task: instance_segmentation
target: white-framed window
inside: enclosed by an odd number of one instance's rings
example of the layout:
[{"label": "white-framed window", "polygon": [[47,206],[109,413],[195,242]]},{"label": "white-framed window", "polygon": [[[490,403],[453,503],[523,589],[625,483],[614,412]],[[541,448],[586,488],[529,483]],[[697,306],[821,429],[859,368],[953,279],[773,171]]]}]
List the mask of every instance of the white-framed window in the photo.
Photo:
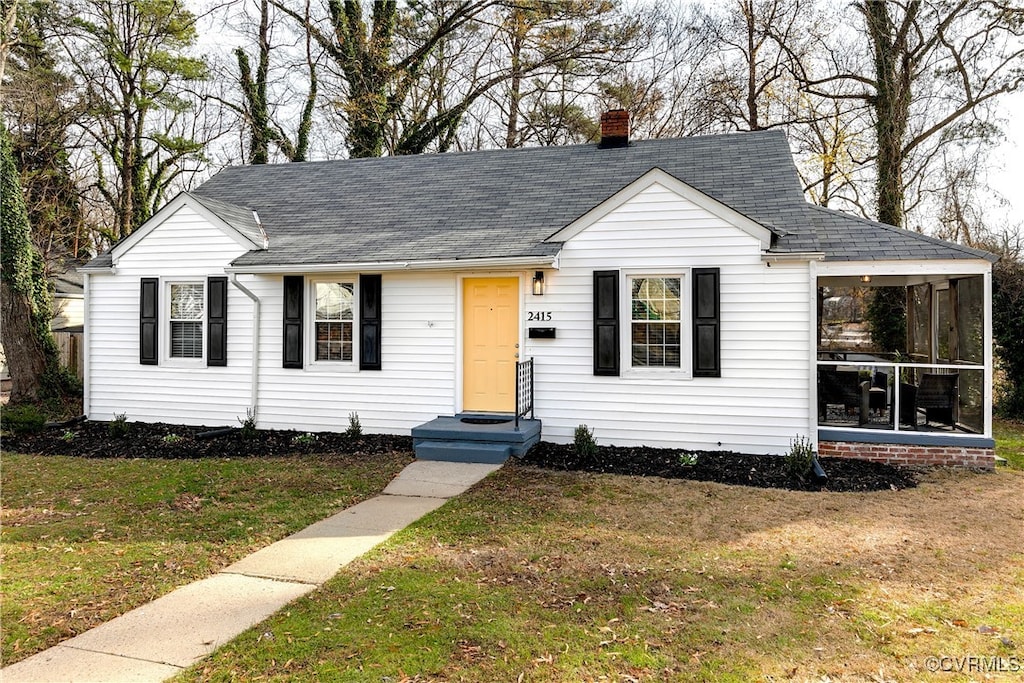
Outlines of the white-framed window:
[{"label": "white-framed window", "polygon": [[313,361],[319,363],[353,363],[356,354],[355,343],[356,290],[355,280],[339,278],[328,280],[319,280],[311,282],[313,307]]},{"label": "white-framed window", "polygon": [[168,309],[167,357],[174,360],[181,359],[196,359],[200,360],[204,358],[204,341],[206,314],[206,300],[205,283],[201,281],[192,282],[168,282],[166,286]]},{"label": "white-framed window", "polygon": [[625,354],[628,368],[640,371],[660,370],[679,372],[687,370],[688,347],[684,325],[686,313],[684,290],[685,278],[683,274],[627,274],[625,278],[625,302],[628,324],[625,334]]}]

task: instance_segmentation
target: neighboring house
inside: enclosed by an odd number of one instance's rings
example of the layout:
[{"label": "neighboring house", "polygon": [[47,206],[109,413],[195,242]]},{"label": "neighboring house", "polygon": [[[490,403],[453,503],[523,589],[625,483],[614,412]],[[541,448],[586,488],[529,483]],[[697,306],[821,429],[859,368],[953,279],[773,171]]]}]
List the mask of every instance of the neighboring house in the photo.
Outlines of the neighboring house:
[{"label": "neighboring house", "polygon": [[53,317],[51,321],[51,329],[59,350],[62,364],[81,379],[83,374],[84,298],[83,275],[72,268],[65,272],[54,276]]},{"label": "neighboring house", "polygon": [[[437,415],[522,413],[531,400],[535,419],[522,422],[533,440],[542,422],[545,439],[567,443],[580,423],[594,428],[598,442],[783,454],[797,435],[811,437],[820,452],[897,461],[940,461],[991,467],[991,255],[805,203],[785,136],[777,131],[629,142],[628,127],[613,111],[602,118],[602,144],[227,168],[193,192],[178,195],[137,231],[82,269],[87,275],[85,410],[91,419],[108,420],[123,412],[132,420],[230,426],[254,410],[261,428],[343,431],[354,411],[367,432],[400,433],[443,440],[427,457],[478,457],[459,448],[459,430],[430,421]],[[819,352],[818,311],[822,288],[860,286],[905,286],[910,297],[928,296],[929,310],[917,310],[913,331],[933,341],[911,358],[851,357]],[[937,374],[956,377],[952,409],[932,410],[926,399]]]}]

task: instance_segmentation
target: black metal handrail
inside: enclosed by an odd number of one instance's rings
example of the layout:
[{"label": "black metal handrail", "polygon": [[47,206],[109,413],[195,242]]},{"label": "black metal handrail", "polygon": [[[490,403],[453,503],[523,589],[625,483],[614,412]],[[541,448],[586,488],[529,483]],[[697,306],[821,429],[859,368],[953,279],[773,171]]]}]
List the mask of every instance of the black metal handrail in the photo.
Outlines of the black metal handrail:
[{"label": "black metal handrail", "polygon": [[534,370],[533,358],[528,360],[516,362],[516,405],[515,428],[518,432],[520,417],[529,412],[531,420],[533,417]]}]

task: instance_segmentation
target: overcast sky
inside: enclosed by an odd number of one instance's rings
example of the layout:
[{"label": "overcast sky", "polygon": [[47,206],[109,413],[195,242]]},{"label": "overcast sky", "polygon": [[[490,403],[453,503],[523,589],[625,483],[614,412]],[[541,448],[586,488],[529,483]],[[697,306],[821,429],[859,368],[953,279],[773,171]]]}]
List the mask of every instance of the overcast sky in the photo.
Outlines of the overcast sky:
[{"label": "overcast sky", "polygon": [[1002,195],[1011,204],[1008,208],[1008,222],[1011,226],[1016,224],[1018,231],[1024,234],[1024,91],[1003,97],[1003,109],[1008,119],[1005,124],[1006,141],[993,156],[989,179],[992,188]]}]

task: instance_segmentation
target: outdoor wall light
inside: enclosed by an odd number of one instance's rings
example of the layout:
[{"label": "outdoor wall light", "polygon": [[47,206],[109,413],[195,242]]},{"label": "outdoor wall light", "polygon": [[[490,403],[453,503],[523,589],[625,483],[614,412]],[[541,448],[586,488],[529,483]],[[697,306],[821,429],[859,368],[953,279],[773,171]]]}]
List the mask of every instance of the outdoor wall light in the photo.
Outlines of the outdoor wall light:
[{"label": "outdoor wall light", "polygon": [[545,288],[543,271],[536,270],[532,281],[532,290],[534,295],[539,296],[544,294]]},{"label": "outdoor wall light", "polygon": [[861,279],[861,282],[866,284],[871,282],[871,278],[872,279],[870,275],[862,275],[860,279]]}]

